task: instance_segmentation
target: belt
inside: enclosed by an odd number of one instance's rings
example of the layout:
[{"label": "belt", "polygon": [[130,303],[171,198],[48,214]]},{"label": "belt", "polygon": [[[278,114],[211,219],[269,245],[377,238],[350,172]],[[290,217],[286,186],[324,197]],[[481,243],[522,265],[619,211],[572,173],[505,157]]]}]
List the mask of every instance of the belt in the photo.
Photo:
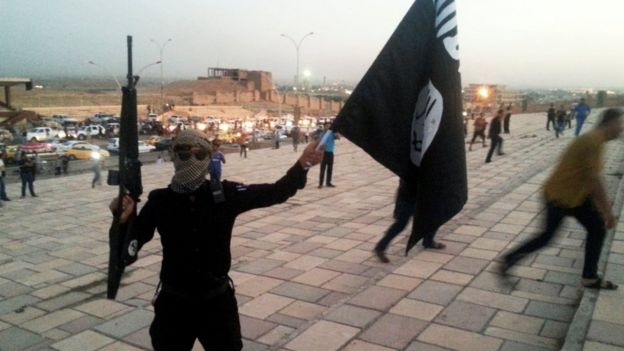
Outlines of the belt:
[{"label": "belt", "polygon": [[185,291],[164,282],[162,282],[161,287],[161,292],[162,292],[182,298],[187,299],[196,299],[207,300],[212,299],[224,293],[231,287],[229,279],[225,279],[221,284],[215,287],[210,289],[191,292]]}]

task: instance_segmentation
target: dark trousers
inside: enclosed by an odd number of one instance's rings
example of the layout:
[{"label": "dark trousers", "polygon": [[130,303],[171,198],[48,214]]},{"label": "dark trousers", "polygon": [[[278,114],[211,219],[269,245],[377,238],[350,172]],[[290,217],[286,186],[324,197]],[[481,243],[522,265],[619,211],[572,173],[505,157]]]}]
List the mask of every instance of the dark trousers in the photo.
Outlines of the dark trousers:
[{"label": "dark trousers", "polygon": [[502,154],[502,152],[503,138],[498,135],[490,136],[491,142],[490,148],[487,155],[486,162],[490,162],[495,149],[498,149],[498,155]]},{"label": "dark trousers", "polygon": [[563,132],[565,128],[565,120],[557,120],[556,125],[554,125],[555,133],[556,137],[559,138],[559,135],[563,135]]},{"label": "dark trousers", "polygon": [[320,165],[320,174],[319,185],[323,185],[323,181],[325,177],[325,173],[327,169],[327,173],[326,184],[329,185],[331,184],[332,175],[333,169],[334,153],[325,151],[324,154],[323,158]]},{"label": "dark trousers", "polygon": [[5,186],[4,175],[0,175],[0,198],[1,200],[5,200],[8,198],[6,194],[6,190]]},{"label": "dark trousers", "polygon": [[26,192],[26,187],[28,184],[28,186],[31,196],[35,196],[34,187],[33,185],[34,181],[34,176],[32,173],[28,172],[29,173],[20,173],[21,181],[22,181],[21,196],[25,198]]},{"label": "dark trousers", "polygon": [[571,216],[577,219],[582,226],[586,229],[587,233],[585,248],[585,257],[582,277],[588,279],[594,279],[598,277],[597,272],[598,263],[606,231],[604,221],[599,213],[595,208],[589,197],[583,204],[578,207],[566,209],[549,202],[546,205],[547,214],[545,231],[535,237],[514,250],[505,256],[505,261],[510,267],[527,255],[547,245],[553,237],[561,222],[567,216]]},{"label": "dark trousers", "polygon": [[473,135],[472,139],[470,143],[470,148],[475,141],[476,141],[477,137],[481,138],[482,139],[482,143],[485,147],[485,142],[486,138],[485,134],[485,130],[481,130],[479,131],[475,130],[473,133]]},{"label": "dark trousers", "polygon": [[94,169],[94,176],[92,180],[92,187],[95,187],[95,185],[101,185],[101,171],[98,169]]},{"label": "dark trousers", "polygon": [[510,132],[510,122],[511,114],[506,114],[503,121],[504,131],[505,134],[509,134]]},{"label": "dark trousers", "polygon": [[547,130],[551,130],[550,129],[549,127],[551,123],[553,126],[554,129],[555,127],[555,118],[553,117],[548,117],[546,127]]},{"label": "dark trousers", "polygon": [[161,292],[155,303],[155,316],[150,328],[150,334],[154,351],[182,351],[191,350],[196,339],[201,343],[205,350],[234,351],[241,351],[242,345],[241,329],[236,300],[233,289],[228,289],[225,293],[208,300],[197,298],[197,299],[182,297],[164,292]]},{"label": "dark trousers", "polygon": [[403,231],[409,222],[411,217],[414,213],[415,209],[415,203],[411,203],[398,198],[395,204],[394,215],[395,222],[389,227],[384,236],[376,245],[375,250],[380,251],[385,251],[390,242]]},{"label": "dark trousers", "polygon": [[240,157],[243,157],[244,154],[244,158],[247,158],[247,145],[240,145]]}]

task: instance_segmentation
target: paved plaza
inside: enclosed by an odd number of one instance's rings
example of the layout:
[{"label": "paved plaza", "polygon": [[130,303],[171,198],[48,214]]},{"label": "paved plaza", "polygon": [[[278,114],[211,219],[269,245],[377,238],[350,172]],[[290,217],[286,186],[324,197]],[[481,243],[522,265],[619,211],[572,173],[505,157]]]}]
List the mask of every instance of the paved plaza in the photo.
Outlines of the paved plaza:
[{"label": "paved plaza", "polygon": [[[511,271],[513,285],[500,285],[496,269],[499,255],[540,230],[542,217],[540,186],[563,149],[572,139],[572,129],[559,139],[544,130],[545,114],[513,115],[511,136],[504,135],[506,155],[484,164],[487,149],[476,145],[468,154],[469,200],[463,211],[439,231],[438,236],[448,247],[440,251],[423,250],[420,245],[404,256],[407,231],[389,247],[390,264],[382,264],[370,253],[391,222],[398,178],[345,139],[337,140],[333,188],[317,189],[319,168],[310,170],[307,187],[283,204],[246,213],[238,218],[232,242],[232,269],[246,350],[313,351],[433,351],[454,350],[481,351],[560,350],[570,325],[581,334],[579,350],[624,351],[624,289],[584,297],[580,284],[585,233],[574,221],[567,220],[549,247],[531,256]],[[91,189],[91,173],[36,181],[37,198],[19,199],[18,184],[8,184],[9,201],[0,210],[0,351],[45,350],[151,350],[148,329],[153,316],[151,303],[162,258],[158,235],[140,251],[140,260],[127,270],[116,301],[104,299],[108,250],[108,228],[112,219],[107,207],[117,190],[107,186]],[[248,183],[276,181],[299,157],[288,144],[278,149],[252,150],[247,159],[228,153],[223,178]],[[609,255],[608,278],[624,284],[624,221],[621,216]],[[605,171],[611,199],[618,195],[624,146],[619,141],[610,144]],[[166,186],[172,176],[172,163],[143,166],[144,191]],[[581,299],[592,304],[584,322],[576,312]],[[621,199],[615,203],[619,213]]]}]

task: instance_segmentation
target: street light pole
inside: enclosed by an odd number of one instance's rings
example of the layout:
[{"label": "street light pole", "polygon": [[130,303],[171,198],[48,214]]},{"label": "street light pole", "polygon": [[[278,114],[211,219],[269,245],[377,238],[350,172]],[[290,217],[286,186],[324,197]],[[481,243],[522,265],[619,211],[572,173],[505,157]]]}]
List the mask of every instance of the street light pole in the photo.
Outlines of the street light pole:
[{"label": "street light pole", "polygon": [[164,70],[162,62],[163,62],[163,52],[165,47],[167,43],[172,41],[171,37],[170,39],[169,37],[162,45],[157,43],[154,39],[150,39],[150,41],[156,45],[158,47],[160,56],[159,55],[160,69],[160,107],[162,108],[164,101],[164,85],[163,70]]},{"label": "street light pole", "polygon": [[314,32],[309,32],[301,38],[298,42],[296,41],[291,37],[285,34],[281,34],[282,37],[286,38],[292,42],[295,47],[296,51],[296,68],[295,85],[299,90],[300,76],[300,47],[304,40],[308,37],[314,34]]},{"label": "street light pole", "polygon": [[95,66],[100,68],[101,69],[107,74],[111,75],[112,77],[115,81],[119,89],[120,91],[122,87],[119,81],[116,76],[111,73],[107,68],[101,65],[96,63],[93,61],[89,61],[88,63]]}]

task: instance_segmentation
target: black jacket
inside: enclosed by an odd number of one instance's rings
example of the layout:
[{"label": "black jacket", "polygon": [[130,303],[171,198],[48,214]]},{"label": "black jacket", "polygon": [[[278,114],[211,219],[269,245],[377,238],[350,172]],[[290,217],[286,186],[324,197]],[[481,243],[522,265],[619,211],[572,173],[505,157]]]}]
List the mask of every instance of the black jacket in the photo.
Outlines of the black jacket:
[{"label": "black jacket", "polygon": [[222,182],[226,201],[215,205],[208,181],[192,194],[179,194],[168,188],[154,190],[149,195],[148,200],[137,217],[133,230],[137,231],[140,247],[153,238],[155,228],[159,232],[163,249],[163,259],[160,277],[162,282],[179,290],[189,292],[210,289],[222,283],[223,277],[227,276],[231,263],[230,242],[236,217],[243,212],[284,202],[305,186],[307,171],[298,163],[289,169],[286,175],[273,184],[259,184],[247,185],[226,181]]},{"label": "black jacket", "polygon": [[501,131],[501,118],[496,117],[498,118],[493,118],[491,122],[490,123],[489,131],[488,133],[490,138],[495,137],[500,135]]}]

